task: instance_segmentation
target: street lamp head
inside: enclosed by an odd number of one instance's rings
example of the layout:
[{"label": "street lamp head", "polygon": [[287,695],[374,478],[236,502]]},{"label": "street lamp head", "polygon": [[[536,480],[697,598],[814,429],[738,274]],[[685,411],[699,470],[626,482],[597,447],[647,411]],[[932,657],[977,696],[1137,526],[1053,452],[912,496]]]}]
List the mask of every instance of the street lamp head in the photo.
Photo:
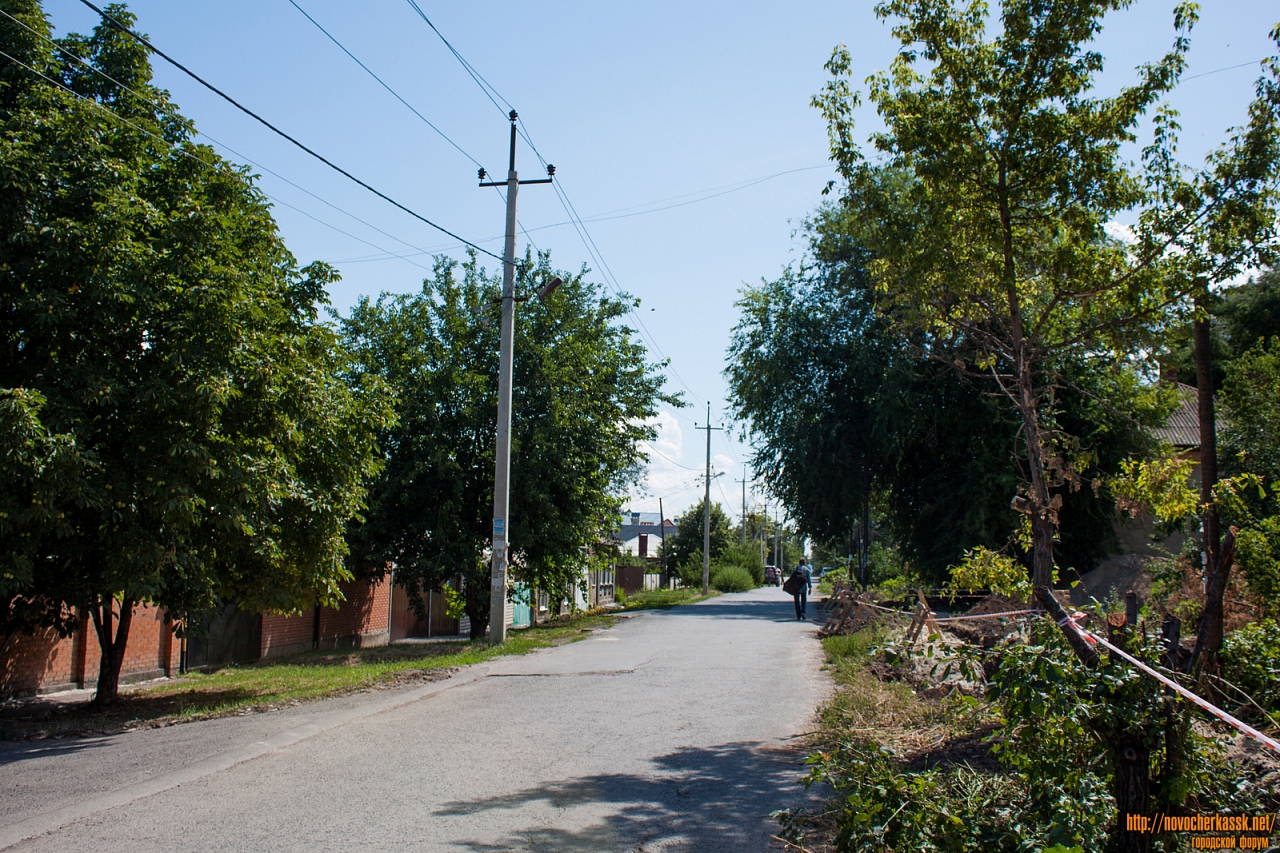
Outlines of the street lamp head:
[{"label": "street lamp head", "polygon": [[539,300],[544,300],[560,286],[563,282],[561,278],[555,277],[539,291],[538,296]]}]

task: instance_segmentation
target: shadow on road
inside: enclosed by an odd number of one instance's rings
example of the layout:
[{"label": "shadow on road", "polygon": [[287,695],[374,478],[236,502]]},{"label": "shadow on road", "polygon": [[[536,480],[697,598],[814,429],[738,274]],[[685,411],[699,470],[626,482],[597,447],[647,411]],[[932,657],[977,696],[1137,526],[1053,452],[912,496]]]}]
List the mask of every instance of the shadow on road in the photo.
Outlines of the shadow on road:
[{"label": "shadow on road", "polygon": [[[739,599],[722,596],[709,601],[675,607],[661,611],[654,611],[664,618],[676,618],[696,616],[723,619],[753,619],[773,621],[795,621],[794,602],[790,596],[764,600],[757,598],[747,598]],[[812,617],[816,603],[811,598],[809,608]]]},{"label": "shadow on road", "polygon": [[0,742],[0,766],[27,760],[45,758],[62,755],[74,754],[107,746],[111,741],[110,737],[93,737],[40,740],[28,742]]},{"label": "shadow on road", "polygon": [[[444,803],[435,813],[442,816],[468,816],[540,803],[561,811],[584,805],[606,805],[612,816],[576,830],[549,826],[543,822],[512,832],[508,840],[495,844],[466,841],[454,842],[470,850],[590,851],[625,850],[755,851],[769,848],[769,836],[779,831],[770,813],[795,804],[805,797],[797,783],[804,772],[803,753],[797,748],[768,748],[755,743],[735,743],[709,748],[686,748],[653,760],[651,770],[642,774],[603,774],[550,783],[499,797]],[[572,821],[572,811],[563,813]]]}]

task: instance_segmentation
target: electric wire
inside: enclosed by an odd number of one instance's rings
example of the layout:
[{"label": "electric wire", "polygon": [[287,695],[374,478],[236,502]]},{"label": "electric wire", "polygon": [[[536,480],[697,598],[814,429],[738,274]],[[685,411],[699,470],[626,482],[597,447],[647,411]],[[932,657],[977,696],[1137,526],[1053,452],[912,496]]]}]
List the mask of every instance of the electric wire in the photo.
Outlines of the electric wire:
[{"label": "electric wire", "polygon": [[[819,166],[805,167],[783,171],[749,181],[709,188],[693,192],[606,212],[595,216],[583,218],[582,222],[597,222],[645,215],[711,199],[747,188],[783,175],[823,168],[827,168],[827,163]],[[537,251],[539,247],[529,233],[561,227],[574,225],[571,220],[557,222],[526,229],[523,224],[517,224],[521,232]],[[632,210],[637,207],[683,198],[702,193],[713,193],[678,204],[617,215],[621,211]],[[392,254],[385,258],[372,257],[359,259],[360,263],[396,259],[399,255]],[[483,243],[502,239],[502,235],[476,241]],[[430,252],[419,249],[425,254]],[[726,190],[725,186],[732,187]]]},{"label": "electric wire", "polygon": [[[696,393],[671,365],[670,361],[629,301],[624,298],[624,294],[615,277],[560,183],[557,179],[552,185],[593,261],[618,298],[628,305],[628,311],[636,322],[638,331],[649,343],[663,360],[673,376],[697,402],[706,402],[705,398]],[[498,110],[506,115],[499,99],[514,113],[514,108],[457,50],[431,21],[414,0],[406,1],[436,34]],[[522,119],[517,116],[517,132],[530,148],[545,170],[548,162],[537,149]]]},{"label": "electric wire", "polygon": [[[208,162],[186,149],[175,145],[164,137],[133,122],[91,98],[75,91],[61,82],[53,79],[33,67],[1,50],[0,55],[31,72],[52,85],[83,101],[96,107],[112,118],[160,142],[170,149],[191,159],[214,172],[220,171],[220,166]],[[386,249],[343,230],[264,192],[263,195],[275,202],[290,208],[315,221],[349,237],[384,252]],[[155,105],[155,102],[126,87],[104,74],[123,88]],[[427,268],[408,259],[402,259],[427,271]],[[229,164],[225,168],[233,169]],[[62,51],[70,55],[69,51]]]},{"label": "electric wire", "polygon": [[[407,0],[408,3],[436,34],[497,109],[505,117],[514,107],[471,66],[467,61],[440,32],[414,0]],[[495,96],[506,104],[506,109],[495,100]]]},{"label": "electric wire", "polygon": [[656,449],[651,442],[644,442],[648,446],[650,451],[656,454],[670,463],[684,469],[692,471],[698,471],[702,469],[680,464],[682,463],[677,462]]},{"label": "electric wire", "polygon": [[124,25],[88,0],[80,0],[81,3],[92,9],[106,21],[232,105],[270,130],[345,177],[399,209],[431,227],[496,260],[503,261],[503,257],[465,239],[397,201],[326,158],[275,126],[157,48],[148,40]]},{"label": "electric wire", "polygon": [[[475,158],[426,117],[380,77],[294,0],[288,0],[292,5],[331,41],[412,113],[476,166],[484,170],[483,164]],[[521,232],[536,251],[540,252],[539,248],[523,225],[519,225]],[[505,199],[499,187],[494,187],[495,192],[505,204]]]},{"label": "electric wire", "polygon": [[433,123],[429,120],[349,50],[335,37],[298,4],[295,0],[289,0],[290,4],[327,37],[341,50],[393,96],[412,112],[423,122],[476,166],[483,169],[483,165]]},{"label": "electric wire", "polygon": [[[646,215],[653,213],[660,212],[698,203],[743,190],[778,177],[799,172],[820,169],[829,168],[829,163],[816,166],[804,167],[784,171],[737,185],[727,189],[697,198],[655,208],[627,213],[621,213],[614,215],[599,215],[581,220],[585,222],[600,222]],[[546,228],[562,226],[570,223],[557,223],[552,225],[540,226],[533,230],[541,230]],[[702,192],[712,192],[708,190]]]},{"label": "electric wire", "polygon": [[[0,8],[0,13],[28,31],[50,44],[59,53],[76,61],[91,71],[150,105],[162,114],[168,112],[170,107],[120,81],[77,54]],[[254,161],[204,132],[193,128],[194,132],[239,158],[267,172],[339,212],[388,237],[425,254],[424,250],[393,235],[330,202],[259,163]],[[278,204],[291,209],[324,226],[380,251],[390,259],[403,260],[421,269],[430,269],[413,261],[405,253],[397,253],[348,232],[270,194],[259,188],[267,198]]]},{"label": "electric wire", "polygon": [[1198,78],[1236,69],[1258,64],[1267,60],[1263,59],[1242,63],[1235,65],[1216,69],[1181,78],[1184,81]]},{"label": "electric wire", "polygon": [[716,481],[718,488],[725,502],[726,512],[727,513],[731,512],[733,504],[729,499],[723,485],[717,477]]}]

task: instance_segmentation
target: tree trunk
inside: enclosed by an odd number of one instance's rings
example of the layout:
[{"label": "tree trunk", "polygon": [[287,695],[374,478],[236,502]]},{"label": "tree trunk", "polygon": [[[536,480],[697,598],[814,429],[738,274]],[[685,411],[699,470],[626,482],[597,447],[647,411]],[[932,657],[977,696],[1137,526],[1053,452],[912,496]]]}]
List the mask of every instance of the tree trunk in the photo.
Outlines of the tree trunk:
[{"label": "tree trunk", "polygon": [[1054,552],[1053,543],[1056,521],[1050,510],[1051,498],[1044,465],[1045,447],[1033,396],[1031,372],[1028,366],[1019,373],[1018,388],[1031,484],[1031,522],[1033,538],[1033,587],[1035,598],[1061,627],[1066,638],[1080,660],[1091,667],[1097,662],[1097,655],[1089,644],[1074,630],[1063,624],[1069,616],[1053,593]]},{"label": "tree trunk", "polygon": [[1114,794],[1118,815],[1117,831],[1112,835],[1112,849],[1119,853],[1150,853],[1153,836],[1149,828],[1143,823],[1135,825],[1131,822],[1131,816],[1143,822],[1152,820],[1150,808],[1150,754],[1137,733],[1124,733],[1112,744],[1114,776]]},{"label": "tree trunk", "polygon": [[1230,543],[1226,549],[1222,547],[1219,516],[1214,501],[1213,491],[1218,482],[1216,451],[1216,427],[1213,385],[1211,343],[1208,310],[1208,290],[1196,297],[1197,318],[1192,327],[1197,379],[1197,403],[1200,439],[1200,498],[1202,506],[1202,547],[1205,563],[1205,606],[1199,622],[1196,641],[1191,660],[1192,670],[1213,673],[1217,671],[1217,655],[1222,643],[1224,631],[1224,599],[1233,556],[1234,536],[1229,536]]},{"label": "tree trunk", "polygon": [[98,705],[106,705],[118,701],[119,683],[135,601],[127,597],[122,598],[119,622],[113,634],[114,596],[107,596],[98,600],[90,609],[100,649],[100,661],[99,674],[94,701]]}]

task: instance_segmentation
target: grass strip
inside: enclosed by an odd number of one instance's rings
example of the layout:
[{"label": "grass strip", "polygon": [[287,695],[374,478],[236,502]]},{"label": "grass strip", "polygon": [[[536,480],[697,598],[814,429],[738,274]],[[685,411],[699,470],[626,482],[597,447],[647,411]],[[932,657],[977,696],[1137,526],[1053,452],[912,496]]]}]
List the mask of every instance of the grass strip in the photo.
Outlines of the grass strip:
[{"label": "grass strip", "polygon": [[596,612],[558,618],[542,625],[508,633],[507,641],[495,647],[484,640],[395,645],[325,652],[310,652],[207,672],[194,672],[157,684],[124,690],[116,704],[102,708],[86,702],[60,704],[46,700],[20,702],[0,711],[0,740],[21,740],[73,736],[91,736],[239,714],[255,713],[362,691],[399,687],[445,679],[459,668],[483,662],[499,656],[518,655],[583,639],[595,630],[610,627],[616,618]]},{"label": "grass strip", "polygon": [[641,591],[627,597],[622,606],[622,611],[629,611],[651,609],[669,609],[676,606],[698,603],[720,595],[719,591],[713,590],[706,596],[693,589],[683,587],[676,589],[662,589]]}]

